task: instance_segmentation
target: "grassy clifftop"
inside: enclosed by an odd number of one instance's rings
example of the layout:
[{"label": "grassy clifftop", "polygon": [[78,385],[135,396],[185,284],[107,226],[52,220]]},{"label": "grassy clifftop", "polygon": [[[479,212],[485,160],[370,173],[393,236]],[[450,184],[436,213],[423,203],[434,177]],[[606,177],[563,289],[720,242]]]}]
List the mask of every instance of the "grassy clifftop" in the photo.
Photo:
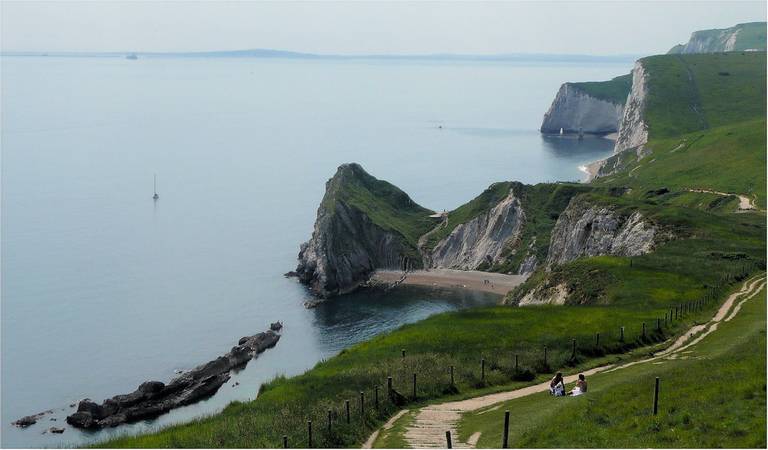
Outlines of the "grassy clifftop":
[{"label": "grassy clifftop", "polygon": [[342,202],[357,209],[367,215],[373,223],[385,230],[396,232],[403,236],[406,242],[415,248],[419,237],[431,229],[436,223],[428,216],[434,212],[417,204],[404,192],[390,183],[376,178],[367,173],[359,164],[351,163],[340,166],[333,178],[329,180],[321,206],[328,214],[333,214],[337,202]]},{"label": "grassy clifftop", "polygon": [[624,104],[631,88],[632,80],[632,74],[619,76],[607,81],[597,82],[583,82],[569,83],[573,86],[595,98],[608,101],[620,105]]},{"label": "grassy clifftop", "polygon": [[757,50],[762,51],[766,51],[766,22],[753,22],[736,25],[725,29],[714,29],[697,31],[692,34],[688,43],[674,46],[668,53],[670,54],[693,53],[709,53],[731,51]]}]

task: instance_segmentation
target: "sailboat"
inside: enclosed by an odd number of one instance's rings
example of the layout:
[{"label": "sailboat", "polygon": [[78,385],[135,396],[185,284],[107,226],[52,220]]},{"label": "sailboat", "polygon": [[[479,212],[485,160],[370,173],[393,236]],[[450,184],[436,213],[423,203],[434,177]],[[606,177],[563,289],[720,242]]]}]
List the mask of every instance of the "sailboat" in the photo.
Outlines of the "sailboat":
[{"label": "sailboat", "polygon": [[159,196],[157,192],[156,183],[156,173],[154,176],[154,193],[153,198],[155,201],[159,199]]}]

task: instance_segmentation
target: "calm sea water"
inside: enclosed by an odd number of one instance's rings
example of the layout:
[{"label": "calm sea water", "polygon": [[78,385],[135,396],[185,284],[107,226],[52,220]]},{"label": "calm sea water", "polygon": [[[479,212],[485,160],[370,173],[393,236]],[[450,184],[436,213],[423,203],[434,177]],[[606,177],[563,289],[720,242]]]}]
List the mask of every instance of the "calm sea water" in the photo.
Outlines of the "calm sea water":
[{"label": "calm sea water", "polygon": [[[136,432],[216,412],[232,400],[255,398],[259,385],[277,374],[295,375],[352,344],[435,313],[497,301],[488,294],[409,288],[387,294],[347,296],[307,311],[302,305],[308,292],[282,274],[294,268],[299,244],[309,237],[325,182],[342,162],[359,162],[374,175],[399,185],[423,206],[449,210],[471,199],[492,182],[506,180],[533,182],[581,179],[578,165],[609,155],[613,143],[603,139],[544,139],[535,131],[561,81],[605,79],[628,72],[632,64],[495,63],[265,60],[253,59],[148,59],[4,57],[2,63],[2,446],[71,446],[106,437],[107,433]],[[62,426],[70,404],[85,397],[96,400],[131,391],[145,379],[169,380],[177,369],[190,368],[226,352],[241,336],[259,332],[278,319],[286,324],[281,342],[232,378],[239,386],[226,385],[213,398],[150,421],[93,434],[68,428],[63,435],[40,434],[51,426]],[[15,418],[53,408],[55,414],[22,431],[9,425]],[[159,202],[151,201],[153,173],[158,173]]]}]

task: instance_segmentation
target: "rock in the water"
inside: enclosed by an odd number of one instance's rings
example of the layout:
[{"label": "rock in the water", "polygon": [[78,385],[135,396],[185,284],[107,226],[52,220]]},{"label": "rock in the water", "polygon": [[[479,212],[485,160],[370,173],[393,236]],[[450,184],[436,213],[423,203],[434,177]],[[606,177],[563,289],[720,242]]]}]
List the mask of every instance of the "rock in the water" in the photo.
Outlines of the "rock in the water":
[{"label": "rock in the water", "polygon": [[270,326],[270,330],[275,331],[279,331],[283,328],[283,324],[279,321],[278,322],[272,323]]},{"label": "rock in the water", "polygon": [[421,257],[416,246],[418,237],[434,226],[429,216],[433,212],[418,205],[405,193],[391,184],[373,177],[367,173],[357,164],[343,164],[326,185],[326,191],[318,211],[312,238],[301,246],[298,266],[295,271],[300,281],[308,286],[319,298],[326,298],[351,292],[368,279],[375,269],[421,268]]},{"label": "rock in the water", "polygon": [[67,423],[77,428],[97,428],[112,427],[128,422],[154,418],[174,408],[194,403],[212,395],[230,378],[230,370],[243,365],[267,349],[275,346],[281,336],[272,330],[239,339],[239,343],[226,354],[209,362],[184,373],[172,380],[168,384],[158,381],[148,381],[143,383],[132,393],[115,396],[99,405],[87,399],[79,402],[77,411],[66,418]]},{"label": "rock in the water", "polygon": [[60,434],[64,433],[65,429],[63,428],[51,427],[49,430],[49,432],[56,434]]}]

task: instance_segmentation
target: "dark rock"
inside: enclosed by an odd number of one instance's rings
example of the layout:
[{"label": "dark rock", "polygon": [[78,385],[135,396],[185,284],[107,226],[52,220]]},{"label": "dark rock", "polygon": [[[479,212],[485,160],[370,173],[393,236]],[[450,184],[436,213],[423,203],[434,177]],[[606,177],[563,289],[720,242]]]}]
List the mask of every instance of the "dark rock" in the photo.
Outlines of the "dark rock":
[{"label": "dark rock", "polygon": [[79,411],[71,415],[66,418],[67,423],[77,428],[86,428],[84,429],[99,427],[90,412],[83,411]]},{"label": "dark rock", "polygon": [[26,416],[19,419],[11,423],[13,425],[20,428],[25,428],[35,424],[39,418],[39,416],[37,415],[34,415],[30,416]]},{"label": "dark rock", "polygon": [[87,399],[80,402],[77,411],[66,419],[69,424],[77,428],[97,428],[112,427],[125,423],[154,418],[174,408],[197,402],[212,395],[225,383],[230,379],[230,370],[242,366],[261,352],[275,345],[281,336],[270,329],[268,331],[240,339],[239,344],[226,354],[186,372],[171,380],[167,385],[158,381],[148,381],[141,384],[136,391],[129,394],[118,395],[106,400],[100,405]]},{"label": "dark rock", "polygon": [[290,271],[286,273],[285,272],[284,277],[289,278],[297,277],[300,275],[295,271]]},{"label": "dark rock", "polygon": [[49,432],[56,434],[60,434],[64,433],[65,429],[63,428],[50,427]]},{"label": "dark rock", "polygon": [[278,322],[272,323],[270,326],[270,330],[275,331],[279,331],[283,328],[283,324],[279,321]]}]

